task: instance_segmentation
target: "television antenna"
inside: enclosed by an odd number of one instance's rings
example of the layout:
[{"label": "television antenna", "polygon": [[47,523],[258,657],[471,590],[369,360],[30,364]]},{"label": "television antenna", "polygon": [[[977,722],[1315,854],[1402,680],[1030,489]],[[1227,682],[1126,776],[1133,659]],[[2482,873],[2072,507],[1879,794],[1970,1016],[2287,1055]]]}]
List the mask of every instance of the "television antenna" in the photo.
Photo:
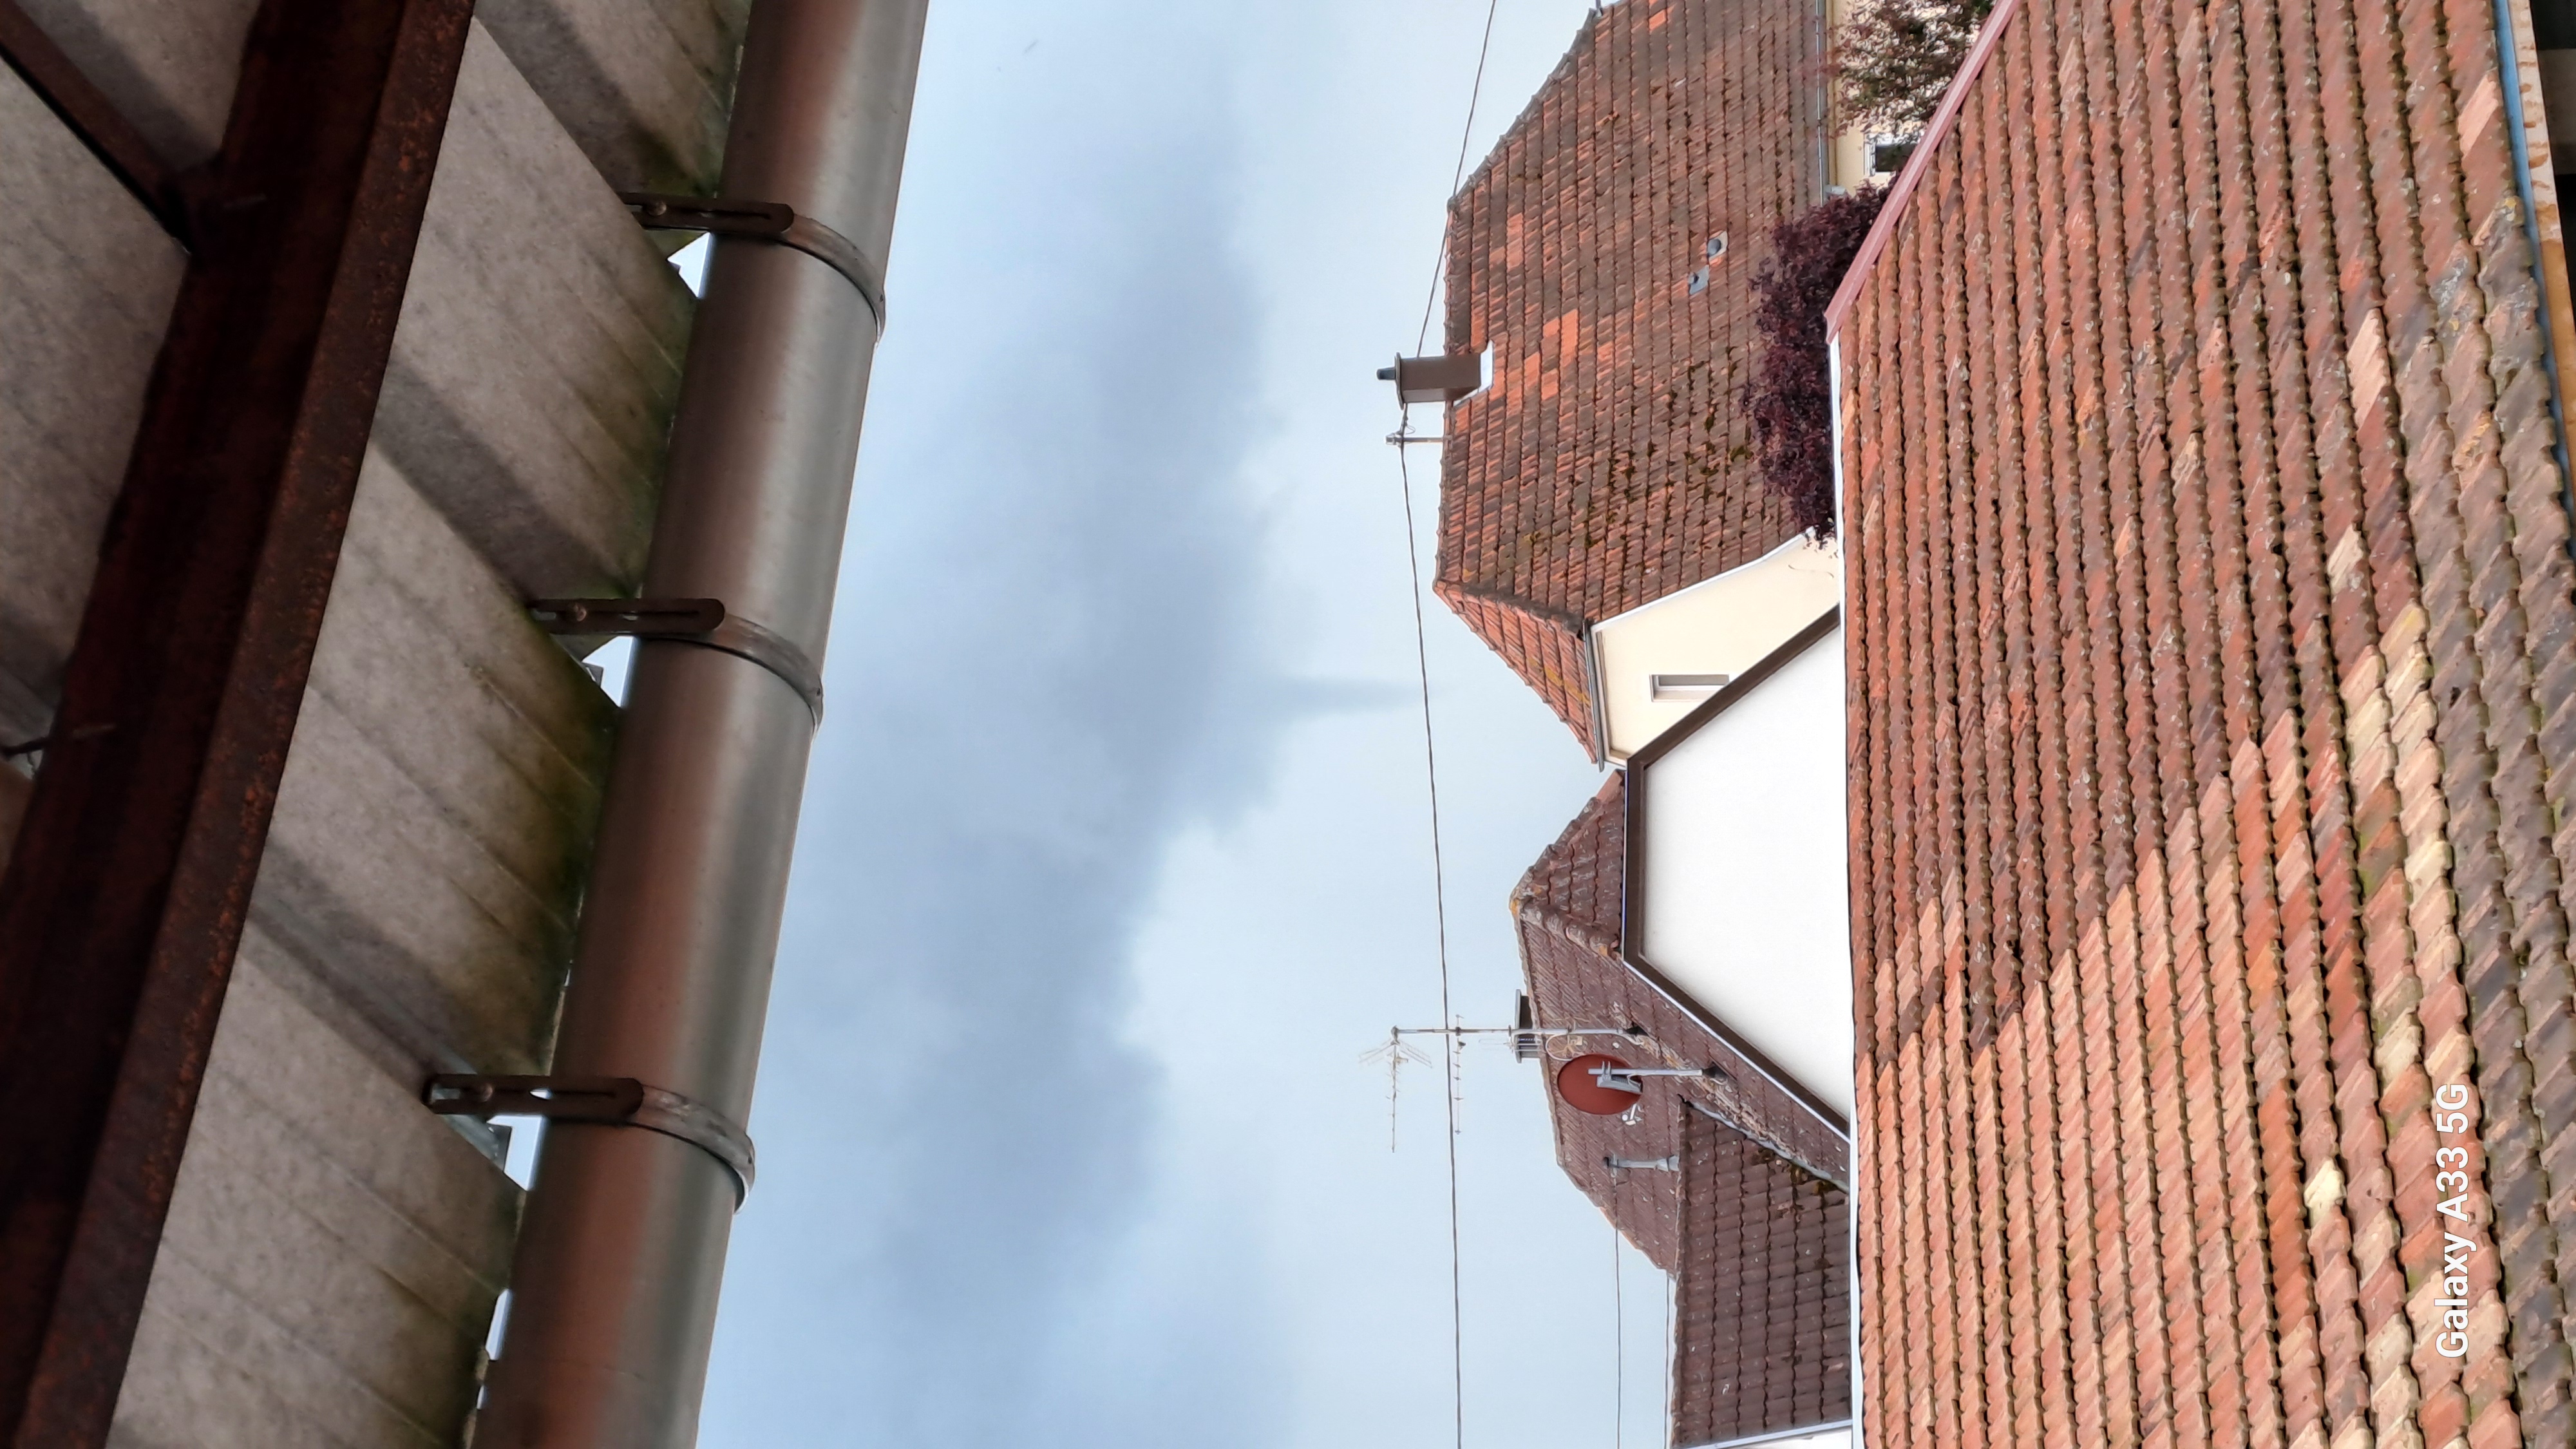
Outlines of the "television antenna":
[{"label": "television antenna", "polygon": [[1579,1037],[1613,1036],[1631,1041],[1646,1038],[1646,1028],[1633,1022],[1616,1026],[1544,1027],[1535,1024],[1534,1004],[1524,992],[1516,997],[1513,1026],[1469,1026],[1455,1023],[1441,1027],[1391,1027],[1387,1041],[1361,1054],[1363,1064],[1386,1066],[1389,1082],[1390,1152],[1396,1151],[1401,1072],[1405,1065],[1433,1066],[1432,1059],[1405,1041],[1411,1036],[1435,1036],[1461,1040],[1472,1037],[1509,1036],[1515,1062],[1571,1060],[1557,1049]]}]

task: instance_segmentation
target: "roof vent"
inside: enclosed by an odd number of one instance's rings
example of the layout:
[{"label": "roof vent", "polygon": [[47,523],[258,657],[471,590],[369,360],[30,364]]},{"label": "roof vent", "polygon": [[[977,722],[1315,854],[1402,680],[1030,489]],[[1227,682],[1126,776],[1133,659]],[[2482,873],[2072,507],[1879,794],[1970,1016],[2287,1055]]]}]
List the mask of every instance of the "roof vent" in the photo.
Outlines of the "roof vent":
[{"label": "roof vent", "polygon": [[1397,358],[1392,366],[1378,369],[1377,378],[1397,383],[1401,403],[1450,403],[1477,391],[1483,384],[1483,360],[1479,353]]},{"label": "roof vent", "polygon": [[1708,238],[1704,246],[1704,259],[1711,261],[1718,260],[1726,254],[1729,244],[1729,237],[1727,232],[1720,232]]},{"label": "roof vent", "polygon": [[1703,698],[1730,684],[1732,675],[1724,673],[1656,673],[1649,676],[1651,698],[1658,701],[1688,698]]}]

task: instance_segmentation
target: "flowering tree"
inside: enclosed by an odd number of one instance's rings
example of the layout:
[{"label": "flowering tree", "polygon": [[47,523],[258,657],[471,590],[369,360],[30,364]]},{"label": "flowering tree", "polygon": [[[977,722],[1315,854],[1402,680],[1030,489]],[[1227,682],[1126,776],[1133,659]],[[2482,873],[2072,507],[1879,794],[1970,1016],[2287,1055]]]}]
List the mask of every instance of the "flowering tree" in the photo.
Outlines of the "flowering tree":
[{"label": "flowering tree", "polygon": [[1920,130],[1930,119],[1949,83],[1963,63],[1994,0],[1857,0],[1833,35],[1833,71],[1845,121],[1882,134],[1902,135]]}]

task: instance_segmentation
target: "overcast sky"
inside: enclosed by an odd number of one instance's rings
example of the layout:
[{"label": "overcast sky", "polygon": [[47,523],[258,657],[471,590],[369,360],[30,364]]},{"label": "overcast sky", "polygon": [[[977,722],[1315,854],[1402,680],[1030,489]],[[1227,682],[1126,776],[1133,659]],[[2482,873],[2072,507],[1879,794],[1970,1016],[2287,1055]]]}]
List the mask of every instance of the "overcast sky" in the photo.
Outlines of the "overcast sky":
[{"label": "overcast sky", "polygon": [[[1385,1075],[1358,1060],[1390,1027],[1438,1020],[1430,866],[1392,401],[1372,370],[1415,339],[1485,11],[1481,0],[1304,0],[1291,6],[940,0],[933,7],[829,674],[832,700],[806,808],[757,1110],[763,1180],[738,1222],[703,1435],[711,1449],[806,1445],[1435,1446],[1450,1436],[1448,1258],[1437,1073],[1413,1071],[1390,1155]],[[1553,1166],[1536,1069],[1469,1046],[1460,1142],[1469,1442],[1476,1447],[1613,1444],[1612,1233]],[[1518,979],[1504,896],[1599,782],[1568,732],[1436,603],[1428,610],[1458,1010],[1473,1023],[1502,1023]],[[1586,4],[1504,0],[1472,150],[1479,157],[1569,45]],[[1664,1321],[1661,1278],[1629,1254],[1626,1442],[1660,1444]],[[1417,449],[1414,481],[1428,567],[1437,455]]]}]

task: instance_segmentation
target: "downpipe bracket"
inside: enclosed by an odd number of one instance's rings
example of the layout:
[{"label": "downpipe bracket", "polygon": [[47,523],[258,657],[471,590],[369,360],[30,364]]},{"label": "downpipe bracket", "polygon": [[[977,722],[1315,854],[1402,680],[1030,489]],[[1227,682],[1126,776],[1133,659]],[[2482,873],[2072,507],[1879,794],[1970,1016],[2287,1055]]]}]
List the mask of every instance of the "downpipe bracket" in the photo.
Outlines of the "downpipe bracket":
[{"label": "downpipe bracket", "polygon": [[422,1101],[435,1114],[488,1119],[497,1116],[532,1116],[554,1120],[643,1128],[690,1144],[715,1157],[735,1178],[737,1209],[745,1201],[755,1178],[756,1153],[751,1137],[722,1113],[692,1098],[625,1077],[568,1077],[513,1075],[441,1074],[432,1076],[423,1088]]},{"label": "downpipe bracket", "polygon": [[796,691],[806,704],[818,729],[823,719],[824,693],[820,670],[806,652],[787,638],[753,621],[729,614],[721,600],[681,597],[677,599],[544,599],[527,604],[532,619],[547,632],[559,635],[615,635],[692,644],[735,655],[764,668]]},{"label": "downpipe bracket", "polygon": [[713,199],[647,192],[619,192],[619,197],[646,229],[689,231],[767,241],[806,253],[836,270],[855,287],[874,319],[877,335],[882,338],[887,315],[882,270],[844,234],[782,203],[731,199]]}]

